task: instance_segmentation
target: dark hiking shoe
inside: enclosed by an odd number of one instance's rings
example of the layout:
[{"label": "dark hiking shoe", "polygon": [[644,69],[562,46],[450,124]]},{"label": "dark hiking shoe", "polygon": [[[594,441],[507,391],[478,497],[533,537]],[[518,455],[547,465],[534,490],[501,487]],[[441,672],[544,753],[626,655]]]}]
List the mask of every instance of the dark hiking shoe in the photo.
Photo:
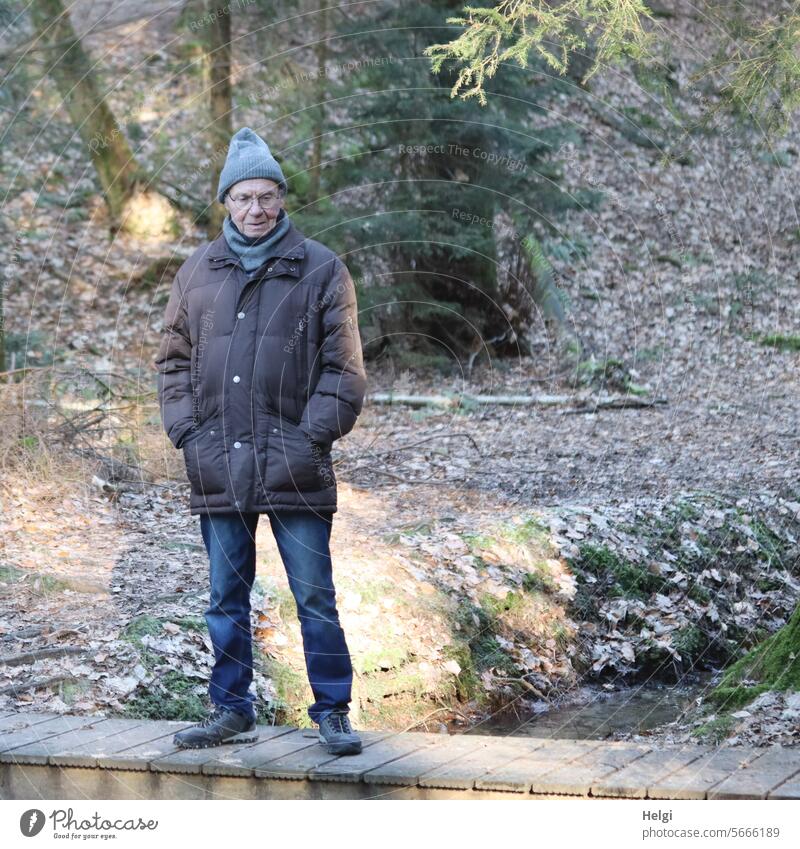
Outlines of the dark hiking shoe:
[{"label": "dark hiking shoe", "polygon": [[362,749],[362,743],[358,734],[352,730],[347,712],[335,710],[323,718],[319,725],[319,740],[327,745],[327,751],[331,754],[338,755],[359,754]]},{"label": "dark hiking shoe", "polygon": [[175,734],[173,741],[175,745],[181,748],[203,748],[232,743],[244,743],[255,742],[259,739],[255,721],[238,712],[232,710],[216,707],[213,712],[199,723]]}]

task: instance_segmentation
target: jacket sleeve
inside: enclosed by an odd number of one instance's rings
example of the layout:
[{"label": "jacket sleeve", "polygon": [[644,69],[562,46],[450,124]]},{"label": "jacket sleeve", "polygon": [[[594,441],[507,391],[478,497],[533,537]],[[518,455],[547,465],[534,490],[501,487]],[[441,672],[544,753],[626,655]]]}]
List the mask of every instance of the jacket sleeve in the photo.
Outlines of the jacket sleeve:
[{"label": "jacket sleeve", "polygon": [[186,300],[184,290],[183,278],[180,268],[174,279],[165,312],[161,342],[154,364],[157,371],[157,391],[162,424],[172,444],[177,448],[181,447],[183,438],[193,426],[193,398],[191,378],[191,356],[192,348],[187,318]]},{"label": "jacket sleeve", "polygon": [[336,256],[330,282],[322,299],[327,301],[321,309],[322,339],[320,350],[320,373],[318,381],[301,416],[299,427],[310,438],[327,446],[351,431],[362,408],[366,387],[366,379],[359,328],[355,286],[346,265]]}]

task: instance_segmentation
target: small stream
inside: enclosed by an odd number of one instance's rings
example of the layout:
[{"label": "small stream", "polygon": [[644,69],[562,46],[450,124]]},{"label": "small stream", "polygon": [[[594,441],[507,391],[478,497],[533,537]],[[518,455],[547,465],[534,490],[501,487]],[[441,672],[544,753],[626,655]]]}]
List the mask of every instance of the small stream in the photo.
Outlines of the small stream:
[{"label": "small stream", "polygon": [[567,703],[548,709],[544,704],[541,711],[527,717],[503,717],[482,722],[463,733],[581,739],[603,739],[612,737],[617,733],[640,733],[677,719],[696,699],[709,691],[714,674],[709,672],[697,674],[677,685],[653,683],[621,688],[610,692],[595,686],[585,686]]}]

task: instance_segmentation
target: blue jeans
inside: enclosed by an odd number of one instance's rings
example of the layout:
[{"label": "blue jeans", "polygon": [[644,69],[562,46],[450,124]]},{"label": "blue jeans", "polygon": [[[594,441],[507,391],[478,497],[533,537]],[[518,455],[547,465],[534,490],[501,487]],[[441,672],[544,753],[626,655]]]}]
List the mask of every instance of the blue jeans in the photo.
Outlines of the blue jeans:
[{"label": "blue jeans", "polygon": [[[329,546],[333,515],[305,511],[274,511],[267,514],[297,607],[308,677],[315,699],[307,714],[317,723],[333,709],[349,711],[353,673],[350,655],[338,617]],[[250,618],[250,594],[255,575],[256,554],[255,541],[259,513],[230,512],[200,515],[201,531],[209,558],[210,572],[210,603],[205,615],[215,655],[209,690],[212,703],[255,717],[255,697],[249,691],[253,676],[252,640]]]}]

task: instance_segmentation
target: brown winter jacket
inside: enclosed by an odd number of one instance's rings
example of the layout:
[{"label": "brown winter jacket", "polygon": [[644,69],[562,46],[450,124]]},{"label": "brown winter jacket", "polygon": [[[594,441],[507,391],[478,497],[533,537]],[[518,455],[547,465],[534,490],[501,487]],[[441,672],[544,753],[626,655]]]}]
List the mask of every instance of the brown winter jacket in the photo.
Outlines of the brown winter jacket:
[{"label": "brown winter jacket", "polygon": [[293,225],[274,247],[273,256],[252,276],[248,276],[222,235],[198,248],[177,271],[166,308],[161,344],[155,362],[162,423],[172,444],[183,451],[191,491],[190,514],[287,509],[334,513],[337,509],[337,487],[331,459],[331,443],[352,429],[361,410],[366,386],[354,285],[346,265],[329,249],[304,235]]}]

